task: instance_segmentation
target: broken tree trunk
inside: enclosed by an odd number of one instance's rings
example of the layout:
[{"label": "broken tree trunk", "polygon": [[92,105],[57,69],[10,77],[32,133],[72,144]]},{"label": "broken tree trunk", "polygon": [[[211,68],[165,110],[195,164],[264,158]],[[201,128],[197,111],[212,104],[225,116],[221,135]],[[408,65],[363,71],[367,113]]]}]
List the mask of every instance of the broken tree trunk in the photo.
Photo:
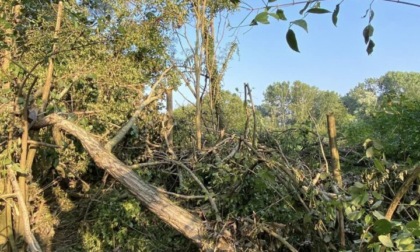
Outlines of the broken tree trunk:
[{"label": "broken tree trunk", "polygon": [[158,216],[163,221],[178,231],[191,240],[204,250],[212,250],[215,248],[231,251],[233,250],[233,245],[227,243],[226,239],[220,238],[217,242],[213,242],[209,237],[205,224],[197,217],[177,205],[160,192],[154,187],[145,182],[132,170],[105,148],[93,135],[71,122],[57,115],[53,114],[38,121],[35,126],[36,128],[54,125],[60,129],[76,137],[82,144],[97,166],[107,171],[113,177],[122,184],[139,200],[152,212]]},{"label": "broken tree trunk", "polygon": [[[327,120],[328,132],[330,147],[332,163],[333,172],[334,178],[339,187],[343,188],[339,155],[336,138],[337,138],[335,118],[333,113],[327,115]],[[340,247],[343,251],[345,248],[345,233],[344,214],[343,209],[339,207],[338,212],[339,235],[340,241]]]}]

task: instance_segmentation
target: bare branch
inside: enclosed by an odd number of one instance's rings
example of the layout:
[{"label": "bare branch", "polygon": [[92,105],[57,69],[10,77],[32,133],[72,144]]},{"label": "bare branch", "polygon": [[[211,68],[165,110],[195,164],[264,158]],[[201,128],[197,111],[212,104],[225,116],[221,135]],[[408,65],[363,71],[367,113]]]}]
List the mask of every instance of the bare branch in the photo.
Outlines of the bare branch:
[{"label": "bare branch", "polygon": [[298,252],[298,250],[294,248],[291,244],[287,242],[287,240],[279,235],[275,232],[266,227],[262,227],[264,231],[265,231],[269,234],[277,239],[291,251],[294,252]]},{"label": "bare branch", "polygon": [[155,187],[159,192],[180,198],[189,200],[194,199],[203,199],[207,196],[197,195],[199,196],[193,195],[183,195],[167,191],[161,188],[157,187]]},{"label": "bare branch", "polygon": [[395,3],[397,3],[407,5],[416,7],[420,7],[420,4],[417,4],[409,2],[397,0],[382,0],[385,1]]},{"label": "bare branch", "polygon": [[220,222],[222,220],[219,213],[217,206],[211,194],[201,181],[190,168],[189,168],[183,163],[179,161],[173,160],[167,160],[181,167],[186,170],[197,183],[206,194],[211,205],[214,211],[216,216],[216,220]]},{"label": "bare branch", "polygon": [[42,146],[54,148],[62,148],[62,147],[57,145],[41,142],[36,141],[32,140],[29,140],[27,141],[29,145],[36,147]]},{"label": "bare branch", "polygon": [[167,164],[170,162],[163,161],[159,161],[157,162],[152,162],[136,164],[130,166],[131,169],[139,169],[145,167],[158,165]]},{"label": "bare branch", "polygon": [[145,107],[149,105],[151,103],[159,98],[161,94],[155,95],[156,89],[156,88],[166,74],[172,67],[169,67],[160,75],[157,81],[153,84],[150,92],[146,100],[142,101],[139,107],[134,113],[132,117],[129,120],[116,134],[111,140],[109,140],[105,147],[108,151],[111,151],[113,147],[117,145],[126,135],[134,124],[138,117]]}]

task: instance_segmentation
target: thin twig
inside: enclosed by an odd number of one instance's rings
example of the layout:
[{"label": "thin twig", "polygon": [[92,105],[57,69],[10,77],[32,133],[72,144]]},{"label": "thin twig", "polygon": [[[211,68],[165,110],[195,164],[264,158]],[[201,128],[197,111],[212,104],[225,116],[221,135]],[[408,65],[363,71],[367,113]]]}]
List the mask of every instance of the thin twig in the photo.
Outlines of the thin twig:
[{"label": "thin twig", "polygon": [[159,191],[161,193],[167,194],[175,197],[189,200],[194,199],[203,199],[207,196],[199,195],[183,195],[172,192],[170,192],[158,187],[155,187],[157,191]]},{"label": "thin twig", "polygon": [[42,146],[54,148],[62,148],[62,147],[57,145],[41,142],[36,141],[32,140],[28,140],[27,142],[29,142],[27,143],[35,147]]},{"label": "thin twig", "polygon": [[157,162],[152,162],[136,164],[130,166],[131,169],[138,169],[149,166],[153,166],[158,165],[167,164],[170,162],[162,161],[155,161]]},{"label": "thin twig", "polygon": [[264,231],[265,231],[269,234],[277,239],[287,247],[290,251],[294,252],[298,252],[298,250],[294,248],[291,244],[287,242],[287,240],[279,235],[275,232],[271,230],[266,227],[262,227]]},{"label": "thin twig", "polygon": [[201,181],[190,168],[189,168],[183,163],[179,161],[173,160],[167,160],[181,167],[186,170],[197,183],[205,193],[206,194],[211,205],[213,209],[216,216],[216,220],[220,222],[222,220],[219,213],[217,206],[213,198],[213,196],[204,185]]},{"label": "thin twig", "polygon": [[397,3],[407,5],[416,7],[420,7],[420,4],[417,4],[404,1],[396,0],[382,0],[385,1],[395,3]]},{"label": "thin twig", "polygon": [[139,107],[134,113],[133,115],[125,125],[117,132],[113,138],[106,143],[105,148],[106,150],[111,151],[113,147],[117,145],[126,135],[134,124],[138,117],[145,107],[149,105],[151,103],[159,98],[161,94],[159,94],[155,95],[155,91],[158,85],[166,74],[172,67],[168,67],[168,68],[164,70],[156,81],[152,86],[151,90],[147,98],[143,101],[141,103]]}]

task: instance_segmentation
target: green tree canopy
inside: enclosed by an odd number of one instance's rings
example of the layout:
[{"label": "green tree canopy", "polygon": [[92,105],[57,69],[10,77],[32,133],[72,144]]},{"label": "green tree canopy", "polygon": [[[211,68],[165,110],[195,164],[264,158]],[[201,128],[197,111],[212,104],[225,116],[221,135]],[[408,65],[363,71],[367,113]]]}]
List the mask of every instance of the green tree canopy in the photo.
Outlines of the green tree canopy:
[{"label": "green tree canopy", "polygon": [[337,93],[328,91],[322,91],[315,87],[298,81],[296,81],[290,85],[290,82],[276,82],[269,86],[264,94],[264,101],[262,107],[268,117],[267,112],[269,113],[270,119],[274,126],[284,129],[294,125],[310,123],[314,124],[324,132],[326,128],[326,114],[331,113],[335,113],[339,121],[345,118],[347,114],[346,110]]}]

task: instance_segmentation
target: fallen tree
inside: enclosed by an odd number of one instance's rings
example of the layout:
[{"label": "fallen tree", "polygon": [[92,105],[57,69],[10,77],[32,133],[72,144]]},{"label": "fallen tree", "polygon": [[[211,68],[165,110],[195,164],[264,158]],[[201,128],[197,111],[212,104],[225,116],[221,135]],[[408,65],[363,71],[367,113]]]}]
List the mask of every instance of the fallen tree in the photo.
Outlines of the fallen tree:
[{"label": "fallen tree", "polygon": [[220,235],[216,239],[212,239],[204,222],[199,218],[173,202],[151,185],[142,180],[137,174],[102,145],[94,136],[75,124],[56,114],[51,114],[39,120],[36,124],[34,128],[39,128],[53,125],[77,138],[82,144],[97,166],[103,169],[123,185],[140,201],[152,212],[157,215],[160,219],[191,240],[203,250],[212,250],[219,249],[225,251],[229,251],[233,250],[233,245],[228,242],[229,234],[226,232]]}]

